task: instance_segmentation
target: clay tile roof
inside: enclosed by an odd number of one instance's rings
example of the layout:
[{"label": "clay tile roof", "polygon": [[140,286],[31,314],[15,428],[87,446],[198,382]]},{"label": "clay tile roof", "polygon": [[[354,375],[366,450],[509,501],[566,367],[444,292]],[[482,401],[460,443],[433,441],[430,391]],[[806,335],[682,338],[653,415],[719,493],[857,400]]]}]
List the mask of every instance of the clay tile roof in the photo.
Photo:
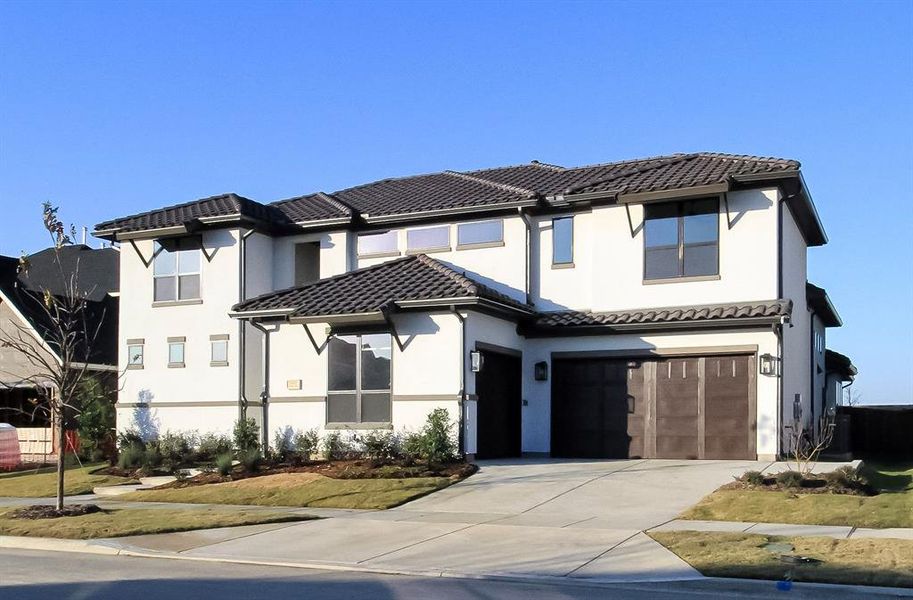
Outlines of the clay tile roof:
[{"label": "clay tile roof", "polygon": [[580,327],[627,326],[714,321],[718,320],[772,318],[791,315],[791,302],[787,300],[770,300],[764,301],[706,305],[683,306],[604,312],[564,311],[539,314],[532,325],[538,329],[571,329]]},{"label": "clay tile roof", "polygon": [[289,224],[289,219],[282,212],[274,207],[261,204],[233,193],[229,193],[193,201],[99,223],[95,227],[96,232],[115,229],[121,232],[142,231],[183,225],[185,223],[199,219],[213,217],[230,217],[234,216],[277,224]]},{"label": "clay tile roof", "polygon": [[523,313],[532,313],[530,305],[517,301],[426,255],[419,254],[360,269],[300,286],[260,296],[238,304],[231,310],[235,313],[286,310],[293,317],[308,317],[376,312],[393,306],[399,302],[449,299],[493,302]]}]

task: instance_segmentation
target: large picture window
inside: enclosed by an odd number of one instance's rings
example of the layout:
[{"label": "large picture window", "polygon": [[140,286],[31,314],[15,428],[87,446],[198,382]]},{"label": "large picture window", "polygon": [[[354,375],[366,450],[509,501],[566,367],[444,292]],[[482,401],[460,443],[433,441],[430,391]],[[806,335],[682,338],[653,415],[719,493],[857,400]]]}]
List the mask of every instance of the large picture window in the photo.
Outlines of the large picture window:
[{"label": "large picture window", "polygon": [[391,337],[389,333],[357,335],[335,336],[329,340],[328,357],[329,364],[327,422],[336,424],[391,423]]},{"label": "large picture window", "polygon": [[169,240],[167,244],[161,244],[155,241],[155,255],[153,268],[154,280],[154,301],[192,300],[201,298],[201,258],[200,239],[187,238],[176,240]]},{"label": "large picture window", "polygon": [[683,202],[645,205],[644,238],[644,280],[651,280],[719,275],[719,200],[714,198]]}]

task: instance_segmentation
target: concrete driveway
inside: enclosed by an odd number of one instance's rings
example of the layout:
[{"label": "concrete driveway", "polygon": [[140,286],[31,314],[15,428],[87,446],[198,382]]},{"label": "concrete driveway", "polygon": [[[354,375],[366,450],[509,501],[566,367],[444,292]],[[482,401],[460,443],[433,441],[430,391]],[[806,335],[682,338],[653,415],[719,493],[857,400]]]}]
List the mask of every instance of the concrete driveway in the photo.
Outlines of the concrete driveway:
[{"label": "concrete driveway", "polygon": [[289,525],[271,525],[124,539],[115,543],[142,549],[176,552],[187,557],[249,561],[300,566],[328,566],[399,573],[468,576],[544,577],[606,582],[675,580],[699,578],[699,573],[642,532],[671,520],[704,495],[748,469],[763,469],[770,464],[746,461],[685,461],[657,460],[595,461],[518,460],[481,463],[479,473],[442,491],[388,511],[334,512],[329,519]]}]

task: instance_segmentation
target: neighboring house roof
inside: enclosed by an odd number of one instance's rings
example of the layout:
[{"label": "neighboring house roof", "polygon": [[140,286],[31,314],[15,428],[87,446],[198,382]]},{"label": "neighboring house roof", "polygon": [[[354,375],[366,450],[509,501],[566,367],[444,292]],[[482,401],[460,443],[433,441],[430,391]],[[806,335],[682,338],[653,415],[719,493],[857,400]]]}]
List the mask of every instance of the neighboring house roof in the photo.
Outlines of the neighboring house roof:
[{"label": "neighboring house roof", "polygon": [[842,326],[842,321],[833,304],[824,289],[807,282],[806,285],[806,300],[808,304],[821,320],[825,327],[838,327]]},{"label": "neighboring house roof", "polygon": [[830,349],[826,349],[825,356],[825,369],[827,373],[833,373],[839,375],[842,381],[853,381],[858,372],[857,368],[853,365],[850,358],[842,354]]},{"label": "neighboring house roof", "polygon": [[78,273],[77,290],[86,296],[86,328],[91,336],[98,332],[89,354],[77,358],[79,360],[96,364],[117,365],[117,341],[118,299],[109,295],[119,291],[119,251],[112,248],[92,249],[84,245],[70,245],[60,248],[56,253],[53,247],[27,256],[28,272],[19,272],[19,259],[0,255],[0,291],[49,347],[56,352],[52,336],[47,334],[53,324],[42,307],[41,299],[45,290],[58,297],[66,293],[62,277],[70,277]]},{"label": "neighboring house roof", "polygon": [[377,181],[327,194],[322,192],[262,205],[234,194],[218,196],[101,223],[96,226],[96,235],[112,239],[130,232],[179,226],[189,222],[250,215],[255,220],[287,227],[293,223],[301,228],[360,221],[370,224],[392,223],[453,213],[460,214],[538,205],[545,207],[579,201],[623,201],[626,196],[689,190],[693,193],[714,193],[758,185],[791,182],[788,196],[796,208],[797,219],[810,245],[826,243],[825,234],[799,174],[800,162],[786,159],[704,152],[663,156],[570,168],[534,162],[530,164],[462,172],[450,171]]},{"label": "neighboring house roof", "polygon": [[354,315],[377,314],[390,310],[445,305],[477,304],[510,312],[528,314],[532,313],[532,307],[515,300],[424,254],[419,254],[360,269],[297,287],[266,294],[237,304],[232,310],[232,316],[251,316],[262,315],[305,320]]},{"label": "neighboring house roof", "polygon": [[554,333],[564,335],[583,330],[636,329],[659,325],[665,326],[722,323],[730,324],[734,321],[774,320],[791,315],[792,303],[787,300],[768,300],[765,301],[667,307],[601,312],[577,311],[566,311],[542,313],[528,326],[529,333]]}]

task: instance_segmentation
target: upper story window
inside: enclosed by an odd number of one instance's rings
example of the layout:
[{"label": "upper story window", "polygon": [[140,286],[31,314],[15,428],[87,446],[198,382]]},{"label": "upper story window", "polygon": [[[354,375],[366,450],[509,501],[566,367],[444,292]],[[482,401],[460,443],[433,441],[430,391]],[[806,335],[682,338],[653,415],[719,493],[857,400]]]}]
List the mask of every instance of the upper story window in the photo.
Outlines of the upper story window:
[{"label": "upper story window", "polygon": [[182,336],[183,337],[172,337],[168,338],[168,368],[183,368],[185,365],[185,346],[186,338]]},{"label": "upper story window", "polygon": [[458,247],[470,247],[482,245],[496,245],[503,244],[503,220],[496,220],[482,221],[458,224],[457,229],[457,241]]},{"label": "upper story window", "polygon": [[357,245],[357,251],[359,256],[386,254],[398,253],[398,240],[397,231],[389,231],[378,233],[363,233],[358,236]]},{"label": "upper story window", "polygon": [[169,240],[167,244],[161,244],[155,241],[155,255],[153,268],[154,280],[154,302],[199,299],[201,295],[201,257],[200,240],[196,238],[183,238],[175,240]]},{"label": "upper story window", "polygon": [[228,334],[210,335],[210,343],[211,359],[210,366],[228,366],[228,342],[229,338]]},{"label": "upper story window", "polygon": [[407,245],[407,250],[412,252],[426,250],[450,250],[450,226],[447,225],[418,229],[411,229],[406,231]]},{"label": "upper story window", "polygon": [[330,339],[328,349],[329,372],[328,376],[327,421],[331,423],[389,423],[391,419],[391,369],[392,347],[390,333],[336,336]]},{"label": "upper story window", "polygon": [[644,232],[644,280],[651,280],[719,275],[719,200],[714,198],[681,202],[645,205]]},{"label": "upper story window", "polygon": [[315,281],[320,278],[320,246],[319,242],[308,242],[295,244],[294,285],[299,286]]},{"label": "upper story window", "polygon": [[574,222],[572,216],[569,216],[552,219],[552,261],[553,265],[572,265],[574,261]]},{"label": "upper story window", "polygon": [[128,360],[127,369],[144,369],[144,339],[127,339]]}]

